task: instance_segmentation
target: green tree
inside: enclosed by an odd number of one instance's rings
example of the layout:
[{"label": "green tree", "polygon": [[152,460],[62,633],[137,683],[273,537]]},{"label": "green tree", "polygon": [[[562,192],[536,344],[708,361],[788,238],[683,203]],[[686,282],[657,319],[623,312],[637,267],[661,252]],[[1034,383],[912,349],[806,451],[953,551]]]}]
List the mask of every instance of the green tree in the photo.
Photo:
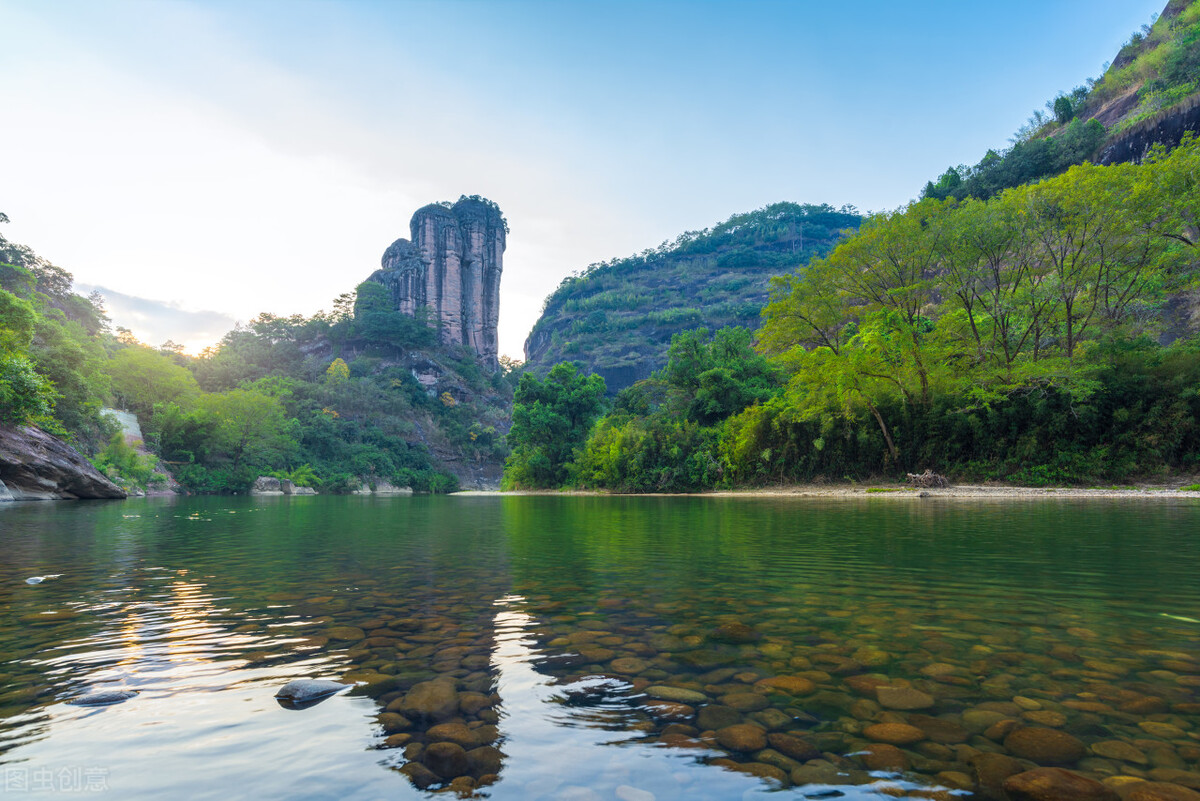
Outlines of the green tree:
[{"label": "green tree", "polygon": [[582,375],[575,363],[564,362],[554,366],[544,381],[529,373],[523,374],[514,395],[513,422],[508,438],[512,451],[505,464],[504,481],[505,488],[550,488],[563,486],[568,482],[572,464],[581,450],[593,424],[603,407],[606,388],[602,377],[595,375]]},{"label": "green tree", "polygon": [[151,415],[155,404],[195,398],[200,392],[200,387],[192,373],[187,369],[175,363],[173,359],[153,349],[143,346],[129,346],[116,351],[108,365],[108,372],[112,380],[112,390],[119,405],[140,415]]}]

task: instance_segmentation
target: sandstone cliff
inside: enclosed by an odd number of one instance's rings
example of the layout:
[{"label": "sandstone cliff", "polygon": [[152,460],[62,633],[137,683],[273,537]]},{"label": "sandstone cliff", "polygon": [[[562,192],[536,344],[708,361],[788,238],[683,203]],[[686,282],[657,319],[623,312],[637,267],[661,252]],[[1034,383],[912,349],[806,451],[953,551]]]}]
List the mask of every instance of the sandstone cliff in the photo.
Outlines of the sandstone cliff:
[{"label": "sandstone cliff", "polygon": [[91,463],[66,443],[36,428],[30,427],[0,427],[0,501],[90,498],[126,498],[125,492],[98,472]]},{"label": "sandstone cliff", "polygon": [[497,366],[498,293],[506,243],[507,225],[498,206],[482,197],[463,197],[453,205],[432,204],[417,210],[410,222],[410,240],[398,239],[384,252],[381,269],[368,278],[387,287],[397,310],[415,316],[421,308],[426,308],[443,344],[465,346],[480,356],[483,362],[493,369]]}]

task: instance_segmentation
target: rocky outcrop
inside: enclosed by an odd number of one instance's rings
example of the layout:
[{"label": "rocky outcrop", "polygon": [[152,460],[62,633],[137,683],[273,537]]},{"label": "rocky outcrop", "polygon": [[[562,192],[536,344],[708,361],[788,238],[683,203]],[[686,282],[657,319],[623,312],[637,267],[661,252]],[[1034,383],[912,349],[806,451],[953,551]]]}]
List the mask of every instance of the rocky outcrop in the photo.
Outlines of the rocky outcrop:
[{"label": "rocky outcrop", "polygon": [[34,427],[6,427],[0,427],[0,501],[13,500],[92,499],[102,498],[118,499],[126,497],[126,493],[103,475],[85,458],[63,441]]},{"label": "rocky outcrop", "polygon": [[1162,145],[1168,150],[1180,144],[1186,134],[1200,134],[1200,93],[1177,106],[1134,125],[1103,146],[1096,162],[1106,165],[1127,162],[1140,162],[1155,145]]},{"label": "rocky outcrop", "polygon": [[310,487],[298,486],[288,479],[281,479],[269,476],[259,476],[251,486],[249,494],[255,496],[309,495],[317,495],[316,490]]},{"label": "rocky outcrop", "polygon": [[465,196],[453,205],[432,204],[417,210],[410,223],[410,240],[398,239],[384,252],[381,269],[369,278],[388,287],[396,310],[415,316],[422,308],[426,309],[444,344],[468,346],[491,368],[497,367],[498,292],[506,244],[507,226],[498,205],[483,198]]}]

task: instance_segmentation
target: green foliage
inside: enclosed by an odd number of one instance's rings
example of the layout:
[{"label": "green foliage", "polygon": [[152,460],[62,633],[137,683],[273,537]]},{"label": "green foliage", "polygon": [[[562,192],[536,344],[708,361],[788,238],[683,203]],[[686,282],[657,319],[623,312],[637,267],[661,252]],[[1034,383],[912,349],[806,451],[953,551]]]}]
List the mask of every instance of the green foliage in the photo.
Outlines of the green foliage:
[{"label": "green foliage", "polygon": [[31,304],[6,290],[0,290],[0,353],[24,353],[31,343],[37,317]]},{"label": "green foliage", "polygon": [[175,363],[173,359],[151,348],[143,346],[124,347],[115,353],[106,369],[112,381],[112,391],[117,403],[123,408],[142,416],[151,414],[156,404],[178,401],[186,402],[200,394],[200,387],[196,379],[189,370]]},{"label": "green foliage", "polygon": [[37,373],[32,362],[24,356],[0,352],[0,425],[21,425],[52,415],[56,393],[51,383]]},{"label": "green foliage", "polygon": [[514,396],[512,428],[508,438],[512,451],[505,464],[504,485],[508,489],[560,487],[567,482],[573,463],[584,444],[593,423],[603,407],[605,384],[600,376],[582,374],[574,363],[561,363],[552,368],[544,381],[529,373],[523,374]]},{"label": "green foliage", "polygon": [[284,470],[271,471],[269,475],[282,480],[287,480],[299,487],[309,487],[318,488],[322,486],[322,482],[315,472],[310,464],[306,463],[290,471]]},{"label": "green foliage", "polygon": [[93,460],[96,467],[110,478],[127,487],[131,485],[144,490],[149,484],[160,483],[165,479],[155,471],[157,459],[151,455],[139,453],[134,447],[127,443],[123,434],[119,432],[113,434],[108,444]]}]

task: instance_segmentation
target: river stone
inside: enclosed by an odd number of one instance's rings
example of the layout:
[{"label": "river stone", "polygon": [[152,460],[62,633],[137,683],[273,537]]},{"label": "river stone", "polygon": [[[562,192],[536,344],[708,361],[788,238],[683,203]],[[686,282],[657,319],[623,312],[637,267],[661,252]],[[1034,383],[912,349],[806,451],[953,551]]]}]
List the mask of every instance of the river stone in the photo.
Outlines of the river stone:
[{"label": "river stone", "polygon": [[799,762],[803,762],[820,757],[821,751],[815,745],[800,737],[785,733],[771,733],[766,736],[770,746],[786,756]]},{"label": "river stone", "polygon": [[1187,737],[1186,733],[1180,728],[1172,724],[1155,721],[1143,721],[1138,723],[1139,727],[1152,736],[1163,739],[1182,739]]},{"label": "river stone", "polygon": [[970,732],[962,726],[953,721],[919,714],[913,714],[908,717],[909,724],[917,727],[924,731],[930,740],[940,744],[951,745],[967,742],[970,737]]},{"label": "river stone", "polygon": [[979,733],[998,723],[1011,717],[1003,713],[992,710],[974,708],[966,710],[962,714],[963,726],[971,732]]},{"label": "river stone", "polygon": [[464,715],[475,716],[479,714],[482,710],[492,707],[493,703],[490,697],[482,693],[474,692],[464,692],[459,694],[459,709]]},{"label": "river stone", "polygon": [[610,664],[613,671],[624,674],[633,675],[638,674],[644,671],[649,667],[649,663],[637,657],[625,657],[612,660]]},{"label": "river stone", "polygon": [[429,745],[422,754],[422,762],[435,773],[446,780],[468,773],[469,769],[469,761],[464,750],[460,745],[450,742],[436,742]]},{"label": "river stone", "polygon": [[729,707],[721,705],[707,705],[700,708],[697,717],[697,724],[701,730],[717,730],[738,724],[742,722],[741,714]]},{"label": "river stone", "polygon": [[350,685],[328,680],[300,679],[289,682],[276,692],[275,698],[290,701],[294,703],[307,703],[328,697],[350,686]]},{"label": "river stone", "polygon": [[1159,782],[1179,784],[1195,790],[1200,790],[1200,773],[1176,768],[1153,768],[1148,773],[1149,779]]},{"label": "river stone", "polygon": [[458,711],[458,698],[454,687],[449,681],[434,680],[419,683],[413,686],[404,697],[398,711],[406,716],[421,720],[443,720],[451,717]]},{"label": "river stone", "polygon": [[874,741],[897,745],[908,745],[918,742],[927,738],[926,733],[919,728],[904,723],[880,723],[865,727],[862,732],[865,737]]},{"label": "river stone", "polygon": [[1057,728],[1064,726],[1067,722],[1067,716],[1059,712],[1051,710],[1032,710],[1023,713],[1022,717],[1026,720],[1046,727]]},{"label": "river stone", "polygon": [[790,727],[793,722],[792,717],[781,710],[774,708],[770,708],[754,713],[751,717],[753,721],[763,726],[769,731],[778,731]]},{"label": "river stone", "polygon": [[426,735],[429,740],[454,742],[466,750],[472,749],[480,745],[479,739],[475,732],[462,723],[458,722],[448,722],[433,726],[427,730]]},{"label": "river stone", "polygon": [[1104,758],[1144,765],[1149,762],[1147,756],[1139,749],[1127,742],[1118,740],[1110,740],[1093,743],[1090,747],[1092,752],[1096,755]]},{"label": "river stone", "polygon": [[694,708],[689,705],[666,701],[653,701],[646,704],[644,708],[654,717],[658,720],[673,722],[684,722],[692,719],[695,714]]},{"label": "river stone", "polygon": [[770,706],[765,696],[756,693],[738,692],[721,696],[718,700],[723,705],[744,713],[762,710]]},{"label": "river stone", "polygon": [[466,753],[471,773],[478,777],[489,774],[498,774],[501,770],[504,754],[494,746],[486,745],[471,750]]},{"label": "river stone", "polygon": [[976,782],[985,797],[1000,799],[1004,798],[1002,786],[1007,777],[1023,772],[1026,768],[1018,760],[1006,755],[997,753],[982,752],[969,757],[968,764],[972,767]]},{"label": "river stone", "polygon": [[1003,788],[1012,801],[1121,801],[1115,791],[1101,783],[1077,773],[1060,768],[1049,767],[1037,769],[1016,774],[1005,780]]},{"label": "river stone", "polygon": [[848,676],[843,679],[843,683],[855,694],[875,699],[877,687],[887,686],[891,683],[887,677],[877,674],[861,674],[863,675]]},{"label": "river stone", "polygon": [[877,701],[884,707],[900,710],[913,710],[927,708],[934,705],[935,699],[930,695],[914,688],[909,687],[879,686],[876,690]]},{"label": "river stone", "polygon": [[365,639],[367,634],[360,628],[349,626],[334,626],[324,631],[324,634],[331,639],[345,641],[355,641]]},{"label": "river stone", "polygon": [[710,639],[720,642],[736,644],[745,644],[752,643],[760,639],[762,635],[752,627],[737,621],[722,624],[712,631]]},{"label": "river stone", "polygon": [[800,676],[783,675],[762,679],[756,682],[755,686],[761,690],[781,692],[797,696],[805,696],[814,693],[817,688],[815,682]]},{"label": "river stone", "polygon": [[386,734],[392,734],[412,729],[414,725],[409,719],[397,713],[391,712],[385,712],[377,715],[377,720]]},{"label": "river stone", "polygon": [[861,757],[864,764],[869,770],[880,771],[901,772],[909,769],[909,761],[905,754],[896,746],[884,743],[874,743],[862,749]]},{"label": "river stone", "polygon": [[1173,783],[1153,782],[1138,782],[1125,797],[1125,801],[1200,801],[1200,792]]},{"label": "river stone", "polygon": [[704,703],[710,699],[702,693],[692,690],[666,685],[652,685],[644,690],[645,694],[652,698],[680,703],[691,704]]},{"label": "river stone", "polygon": [[1030,760],[1041,765],[1071,764],[1086,756],[1086,749],[1082,742],[1070,734],[1054,729],[1035,727],[1016,729],[1005,738],[1003,747],[1015,756]]},{"label": "river stone", "polygon": [[407,776],[414,786],[420,790],[424,790],[431,786],[440,782],[441,780],[436,774],[423,765],[417,762],[410,762],[399,768],[399,772]]},{"label": "river stone", "polygon": [[732,751],[747,752],[759,751],[767,746],[766,731],[760,727],[752,724],[738,724],[720,729],[716,731],[716,739],[724,747]]},{"label": "river stone", "polygon": [[138,692],[134,690],[105,690],[81,695],[70,699],[66,702],[71,705],[94,707],[99,706],[107,706],[121,703],[136,696]]}]

